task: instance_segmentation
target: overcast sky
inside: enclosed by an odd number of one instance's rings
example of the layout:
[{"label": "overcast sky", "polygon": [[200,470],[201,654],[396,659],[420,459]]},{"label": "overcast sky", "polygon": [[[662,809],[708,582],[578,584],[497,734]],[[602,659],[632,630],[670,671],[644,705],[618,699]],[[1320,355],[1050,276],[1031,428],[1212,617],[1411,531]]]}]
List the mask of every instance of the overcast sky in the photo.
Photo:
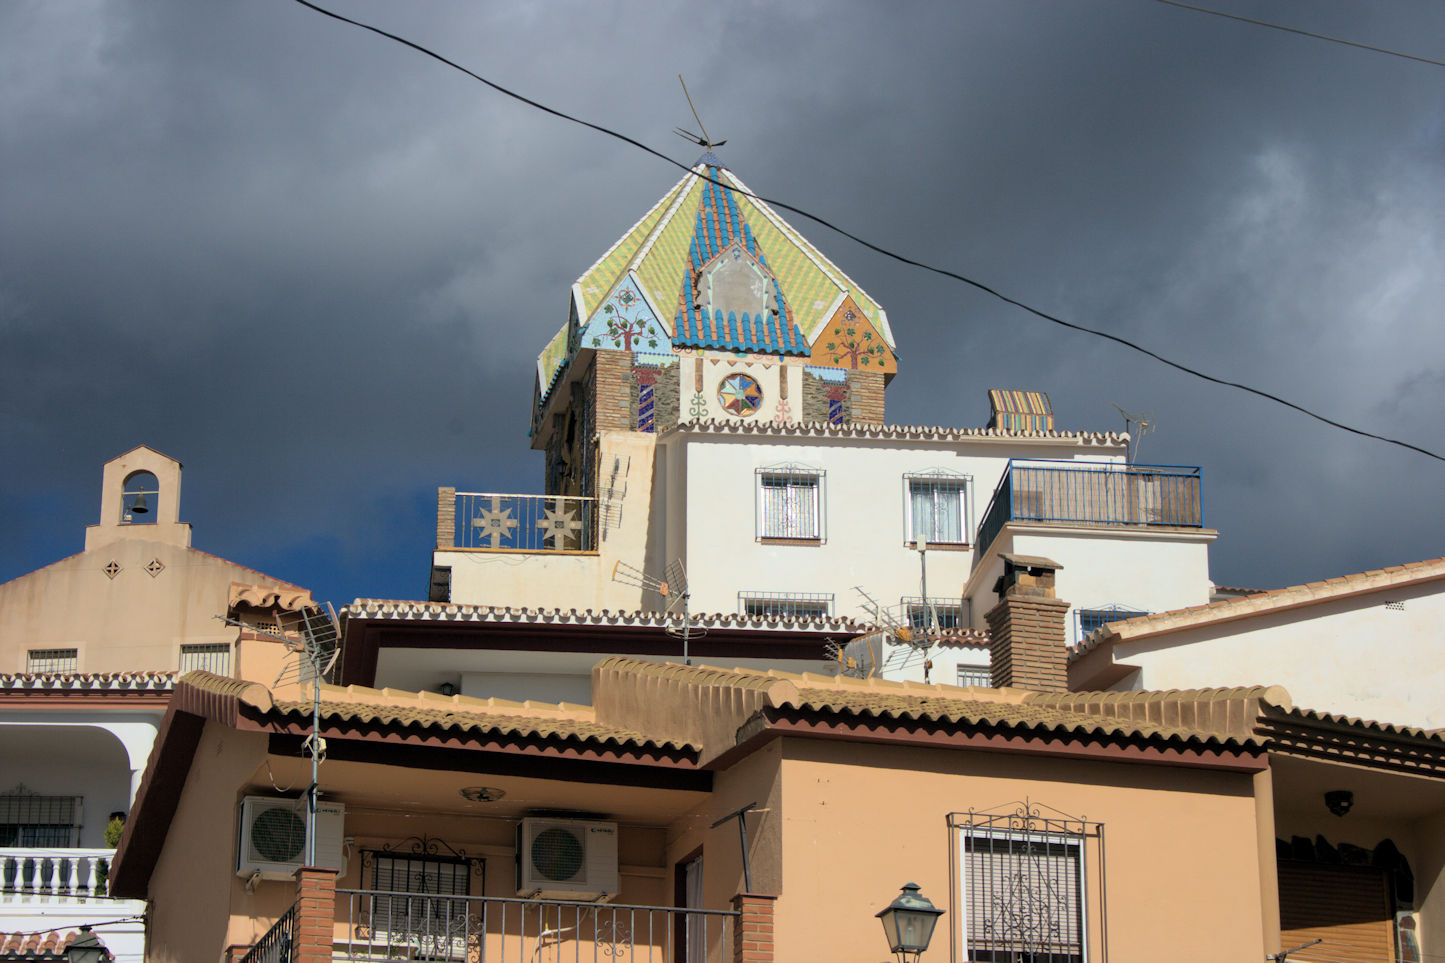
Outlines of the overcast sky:
[{"label": "overcast sky", "polygon": [[[539,493],[543,464],[526,439],[536,353],[566,318],[568,286],[678,179],[677,170],[628,146],[523,106],[409,49],[284,1],[5,2],[0,15],[0,582],[76,552],[98,514],[101,463],[142,442],[185,463],[182,518],[194,524],[193,545],[306,586],[339,605],[356,597],[425,598],[437,487]],[[936,3],[393,3],[329,0],[333,8],[407,37],[528,96],[632,136],[688,164],[700,153],[670,132],[694,123],[675,77],[682,72],[726,162],[753,190],[820,214],[884,246],[958,271],[1054,314],[1127,337],[1216,375],[1262,387],[1343,421],[1445,453],[1445,69],[1140,0]],[[974,426],[986,422],[989,386],[1046,390],[1063,429],[1121,429],[1113,403],[1156,418],[1142,461],[1202,466],[1213,579],[1220,584],[1277,586],[1445,554],[1444,463],[1328,428],[1267,402],[1187,377],[1102,340],[1065,331],[955,282],[907,269],[796,217],[791,220],[888,310],[902,360],[887,397],[890,422]],[[1222,10],[1445,60],[1445,5],[1433,0],[1298,3],[1209,0]]]}]

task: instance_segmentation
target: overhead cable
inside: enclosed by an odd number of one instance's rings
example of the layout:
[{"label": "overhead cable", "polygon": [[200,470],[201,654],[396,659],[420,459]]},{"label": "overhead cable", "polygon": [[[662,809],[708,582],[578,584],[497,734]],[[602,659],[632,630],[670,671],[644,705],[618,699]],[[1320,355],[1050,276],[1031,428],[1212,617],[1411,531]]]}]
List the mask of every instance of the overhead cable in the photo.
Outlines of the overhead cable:
[{"label": "overhead cable", "polygon": [[1185,373],[1209,382],[1237,389],[1277,403],[1337,429],[1411,450],[1445,463],[1445,456],[1412,443],[1346,425],[1267,391],[1211,375],[1165,357],[1126,338],[1065,320],[1002,293],[985,284],[948,269],[930,265],[877,245],[819,216],[789,204],[747,191],[703,174],[625,134],[574,116],[526,97],[478,74],[423,46],[374,26],[344,16],[305,0],[294,0],[299,4],[325,16],[366,30],[411,48],[452,68],[505,95],[544,112],[619,140],[695,176],[758,201],[796,214],[892,260],[958,281],[1037,317],[1066,328],[1109,340]]}]

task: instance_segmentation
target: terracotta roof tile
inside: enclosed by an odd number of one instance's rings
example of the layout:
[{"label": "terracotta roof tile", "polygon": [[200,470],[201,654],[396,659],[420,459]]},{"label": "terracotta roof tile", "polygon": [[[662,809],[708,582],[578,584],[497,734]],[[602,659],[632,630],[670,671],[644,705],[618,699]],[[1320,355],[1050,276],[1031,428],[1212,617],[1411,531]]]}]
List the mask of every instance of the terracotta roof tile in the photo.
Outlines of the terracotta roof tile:
[{"label": "terracotta roof tile", "polygon": [[661,432],[661,436],[683,433],[729,435],[762,435],[816,438],[926,440],[948,442],[971,441],[1012,441],[1021,439],[1068,442],[1076,446],[1099,446],[1118,447],[1127,445],[1128,435],[1115,432],[1025,431],[985,428],[954,428],[938,426],[878,425],[861,424],[835,425],[820,422],[779,425],[766,422],[702,420],[680,423]]},{"label": "terracotta roof tile", "polygon": [[[345,619],[559,625],[607,625],[666,628],[675,624],[675,617],[669,613],[643,610],[592,610],[476,605],[471,604],[359,598],[341,609],[340,616]],[[692,619],[701,628],[730,628],[836,632],[856,632],[866,629],[865,624],[844,617],[750,616],[734,613],[692,613]]]}]

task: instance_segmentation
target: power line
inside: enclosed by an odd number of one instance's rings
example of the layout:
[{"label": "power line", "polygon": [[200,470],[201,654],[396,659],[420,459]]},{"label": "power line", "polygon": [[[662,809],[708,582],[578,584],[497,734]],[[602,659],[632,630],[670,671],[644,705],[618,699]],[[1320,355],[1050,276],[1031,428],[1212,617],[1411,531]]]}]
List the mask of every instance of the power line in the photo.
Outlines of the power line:
[{"label": "power line", "polygon": [[360,28],[407,46],[452,68],[505,95],[544,112],[619,140],[686,172],[768,205],[792,212],[892,260],[958,281],[1039,318],[1069,329],[1109,340],[1154,359],[1179,371],[1218,385],[1234,388],[1277,403],[1337,429],[1411,450],[1445,463],[1445,456],[1408,442],[1352,427],[1266,391],[1210,375],[1165,357],[1128,339],[1100,330],[1064,320],[1002,293],[985,284],[948,269],[930,265],[877,245],[819,216],[784,202],[771,199],[721,182],[707,175],[697,174],[688,166],[622,133],[577,117],[533,100],[484,77],[425,47],[379,28],[341,15],[306,0],[294,0],[299,4],[325,16]]},{"label": "power line", "polygon": [[1181,8],[1308,37],[1428,64],[1445,67],[1445,62],[1359,42],[1312,32],[1265,21],[1185,3],[1180,0],[1157,0],[1157,2]]}]

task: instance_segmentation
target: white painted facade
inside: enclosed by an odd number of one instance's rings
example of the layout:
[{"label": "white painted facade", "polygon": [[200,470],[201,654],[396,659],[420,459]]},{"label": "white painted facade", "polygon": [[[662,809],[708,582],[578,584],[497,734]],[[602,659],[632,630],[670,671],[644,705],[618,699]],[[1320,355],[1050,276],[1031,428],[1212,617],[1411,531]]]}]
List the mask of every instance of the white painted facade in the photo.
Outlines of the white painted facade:
[{"label": "white painted facade", "polygon": [[[1117,641],[1112,644],[1113,671],[1128,671],[1111,689],[1154,689],[1279,683],[1286,688],[1298,706],[1394,724],[1430,728],[1445,728],[1445,573],[1436,578],[1254,612]],[[1108,655],[1108,650],[1086,653],[1096,663]]]}]

